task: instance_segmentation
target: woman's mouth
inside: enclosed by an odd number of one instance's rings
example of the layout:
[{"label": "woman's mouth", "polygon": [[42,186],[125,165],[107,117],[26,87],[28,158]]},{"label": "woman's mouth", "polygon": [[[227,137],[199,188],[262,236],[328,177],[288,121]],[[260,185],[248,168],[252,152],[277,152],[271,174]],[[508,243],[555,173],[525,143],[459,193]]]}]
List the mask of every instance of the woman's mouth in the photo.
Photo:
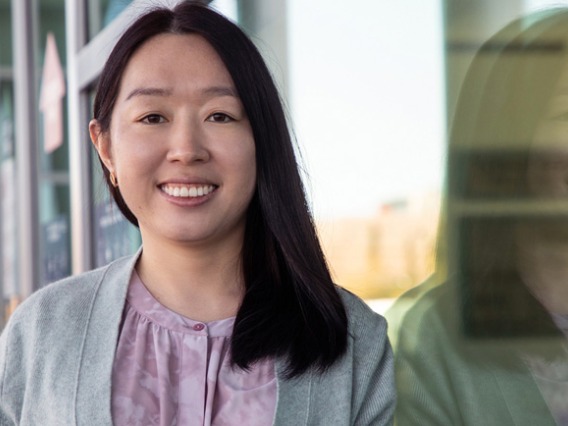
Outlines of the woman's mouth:
[{"label": "woman's mouth", "polygon": [[193,184],[164,184],[160,185],[160,189],[165,193],[170,196],[178,198],[195,198],[207,195],[214,191],[217,187],[215,185]]}]

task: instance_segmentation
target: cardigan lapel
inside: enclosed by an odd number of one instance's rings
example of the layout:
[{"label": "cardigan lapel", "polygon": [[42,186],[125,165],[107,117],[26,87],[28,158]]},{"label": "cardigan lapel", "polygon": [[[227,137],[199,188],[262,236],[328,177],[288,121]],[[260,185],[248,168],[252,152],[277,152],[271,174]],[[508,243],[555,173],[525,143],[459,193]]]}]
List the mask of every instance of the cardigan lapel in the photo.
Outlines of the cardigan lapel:
[{"label": "cardigan lapel", "polygon": [[[112,426],[111,401],[111,393],[112,371],[123,311],[131,275],[142,250],[141,248],[134,256],[120,259],[108,266],[96,285],[90,311],[87,315],[81,361],[79,369],[76,393],[76,417],[78,426],[90,426],[94,424],[104,426]],[[306,373],[298,378],[284,379],[285,359],[277,359],[276,364],[278,387],[278,396],[274,422],[274,426],[295,426],[307,424],[309,411],[310,391],[312,383],[312,373]]]},{"label": "cardigan lapel", "polygon": [[276,362],[276,366],[278,382],[278,393],[275,417],[273,426],[293,426],[308,425],[309,406],[312,381],[312,373],[308,372],[297,378],[289,379],[284,379],[285,359],[279,358]]},{"label": "cardigan lapel", "polygon": [[102,275],[95,288],[90,310],[87,314],[81,361],[78,376],[76,394],[76,417],[78,426],[102,425],[100,426],[112,425],[111,404],[111,393],[112,371],[121,322],[128,286],[132,272],[141,252],[141,248],[135,256],[120,259],[108,266]]}]

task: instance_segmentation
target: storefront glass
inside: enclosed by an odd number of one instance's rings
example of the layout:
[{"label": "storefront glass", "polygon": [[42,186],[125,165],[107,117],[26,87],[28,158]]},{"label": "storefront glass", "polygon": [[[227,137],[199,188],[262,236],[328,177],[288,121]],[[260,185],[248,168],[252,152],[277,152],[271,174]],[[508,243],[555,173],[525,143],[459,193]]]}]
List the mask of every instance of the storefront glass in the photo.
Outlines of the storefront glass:
[{"label": "storefront glass", "polygon": [[39,60],[37,61],[41,77],[38,86],[39,127],[38,172],[39,236],[40,251],[39,255],[40,286],[67,276],[71,273],[70,220],[68,147],[65,75],[66,55],[65,46],[65,0],[51,0],[47,2],[39,2],[39,25],[37,51]]},{"label": "storefront glass", "polygon": [[89,39],[94,38],[97,34],[114,20],[133,0],[87,0],[88,16]]},{"label": "storefront glass", "polygon": [[[15,202],[16,202],[14,126],[14,112],[12,58],[12,47],[10,43],[1,43],[0,48],[0,289],[2,296],[0,300],[0,327],[16,305],[18,298],[16,259],[17,240],[16,235],[17,227]],[[9,0],[0,0],[0,40],[10,40],[12,27],[11,22],[11,5]]]}]

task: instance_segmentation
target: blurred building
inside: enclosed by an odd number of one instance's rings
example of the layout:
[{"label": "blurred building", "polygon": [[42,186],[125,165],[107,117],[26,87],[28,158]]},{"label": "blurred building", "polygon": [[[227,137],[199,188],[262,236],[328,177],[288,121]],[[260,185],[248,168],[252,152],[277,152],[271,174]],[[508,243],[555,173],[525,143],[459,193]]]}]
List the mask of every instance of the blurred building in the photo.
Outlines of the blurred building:
[{"label": "blurred building", "polygon": [[436,241],[440,206],[440,194],[436,192],[420,194],[383,204],[373,217],[345,218],[319,224],[320,234],[327,258],[330,265],[336,282],[366,299],[391,298],[398,296],[405,290],[422,282],[434,272],[435,266]]}]

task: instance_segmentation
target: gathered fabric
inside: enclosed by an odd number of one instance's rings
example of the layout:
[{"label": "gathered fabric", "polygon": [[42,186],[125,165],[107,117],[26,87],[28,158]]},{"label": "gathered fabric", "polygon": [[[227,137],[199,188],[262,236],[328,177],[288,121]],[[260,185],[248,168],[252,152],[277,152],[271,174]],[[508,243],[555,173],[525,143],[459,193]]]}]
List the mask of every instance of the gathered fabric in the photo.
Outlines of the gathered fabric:
[{"label": "gathered fabric", "polygon": [[223,425],[237,425],[264,426],[273,424],[277,398],[277,383],[274,360],[267,360],[256,363],[248,372],[231,365],[230,343],[235,317],[204,323],[192,320],[170,310],[158,302],[147,289],[134,270],[130,281],[112,375],[112,414],[114,423],[145,426],[200,425],[206,426]]}]

